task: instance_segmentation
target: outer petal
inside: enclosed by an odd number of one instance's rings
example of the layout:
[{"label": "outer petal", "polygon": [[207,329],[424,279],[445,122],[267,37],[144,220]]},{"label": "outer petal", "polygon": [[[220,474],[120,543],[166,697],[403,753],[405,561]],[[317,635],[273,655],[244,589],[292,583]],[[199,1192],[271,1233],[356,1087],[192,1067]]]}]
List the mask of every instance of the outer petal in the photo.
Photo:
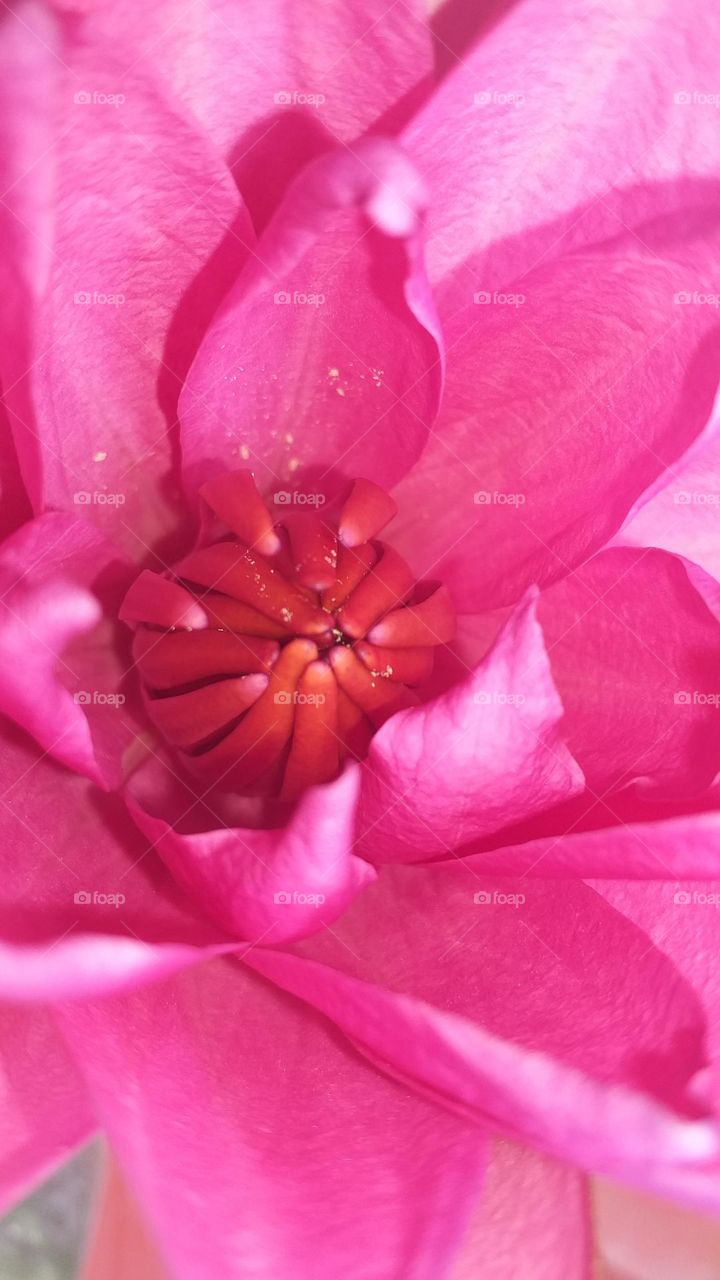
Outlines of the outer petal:
[{"label": "outer petal", "polygon": [[79,1280],[168,1280],[168,1274],[161,1262],[154,1242],[150,1239],[138,1206],[113,1159],[109,1157],[97,1218],[93,1229],[91,1245]]},{"label": "outer petal", "polygon": [[441,382],[440,336],[422,262],[421,223],[425,195],[415,170],[400,150],[384,140],[373,140],[319,159],[300,174],[204,340],[181,396],[182,441],[186,483],[191,491],[215,471],[237,467],[239,457],[258,469],[258,481],[276,493],[299,481],[323,503],[345,475],[363,475],[387,485],[401,476],[418,456],[436,411]]},{"label": "outer petal", "polygon": [[685,1280],[710,1280],[720,1266],[720,1226],[718,1222],[662,1200],[599,1179],[594,1182],[593,1213],[596,1229],[598,1255],[609,1268],[606,1272],[609,1280],[675,1280],[679,1275]]},{"label": "outer petal", "polygon": [[96,1125],[83,1080],[49,1013],[40,1009],[13,1009],[5,1006],[0,1009],[0,1113],[2,1117],[0,1132],[2,1155],[0,1162],[0,1211],[4,1212],[30,1191],[94,1132]]},{"label": "outer petal", "polygon": [[698,792],[709,786],[720,767],[720,682],[720,626],[690,582],[681,561],[660,551],[618,550],[603,552],[544,595],[539,611],[553,671],[566,711],[565,731],[569,745],[584,770],[592,793],[599,794],[638,778],[664,794]]},{"label": "outer petal", "polygon": [[254,949],[245,962],[321,1009],[377,1063],[449,1104],[572,1163],[717,1208],[718,1132],[713,1124],[695,1117],[704,1113],[694,1090],[703,1061],[703,1024],[695,995],[659,950],[585,886],[477,880],[461,860],[419,868],[385,868],[375,886],[359,898],[333,932],[300,944],[301,955]]},{"label": "outer petal", "polygon": [[[477,874],[538,877],[581,878],[595,877],[640,880],[661,878],[671,880],[717,878],[720,874],[720,814],[717,810],[660,820],[656,813],[651,820],[642,821],[643,803],[636,800],[632,817],[627,815],[614,799],[596,807],[588,796],[564,819],[557,814],[554,833],[533,839],[531,831],[527,828],[522,839],[513,832],[507,832],[501,844],[465,860]],[[592,829],[582,830],[584,820]]]},{"label": "outer petal", "polygon": [[655,946],[672,959],[678,970],[693,987],[702,1003],[707,1017],[707,1044],[709,1064],[696,1083],[696,1093],[705,1105],[713,1105],[717,1109],[720,1099],[720,970],[717,961],[717,914],[720,903],[720,879],[697,882],[686,881],[680,888],[676,883],[641,883],[610,881],[595,881],[597,891],[618,910],[644,930]]},{"label": "outer petal", "polygon": [[483,1192],[451,1280],[514,1280],[523,1275],[530,1280],[591,1280],[592,1226],[588,1219],[586,1180],[575,1170],[518,1144],[495,1140],[492,1145]]},{"label": "outer petal", "polygon": [[0,802],[0,846],[3,892],[0,907],[0,999],[49,1001],[95,995],[152,981],[236,945],[197,918],[157,858],[148,853],[147,843],[128,821],[126,809],[119,797],[98,792],[86,780],[59,769],[8,725],[0,742],[3,793]]},{"label": "outer petal", "polygon": [[480,1131],[410,1094],[371,1069],[310,1011],[267,987],[237,965],[211,964],[141,995],[62,1011],[62,1027],[84,1073],[113,1145],[172,1271],[188,1280],[252,1277],[257,1280],[334,1279],[439,1280],[447,1273],[478,1192],[484,1150]]},{"label": "outer petal", "polygon": [[153,817],[131,799],[130,810],[139,827],[149,837],[177,880],[186,888],[193,901],[229,933],[254,943],[275,944],[317,931],[341,914],[359,891],[376,877],[372,867],[353,854],[353,831],[359,779],[357,768],[349,768],[333,784],[308,790],[283,828],[264,830],[222,828],[199,834],[182,835],[161,818]]},{"label": "outer petal", "polygon": [[339,140],[346,144],[380,122],[387,133],[398,128],[421,97],[432,68],[431,46],[422,6],[414,3],[387,7],[383,0],[371,0],[360,9],[347,0],[329,0],[313,12],[312,21],[300,1],[248,0],[240,6],[233,0],[183,4],[178,0],[160,0],[150,8],[131,0],[122,7],[103,4],[87,23],[104,43],[127,45],[123,77],[136,60],[151,68],[194,115],[232,167],[257,225],[266,221],[284,186],[304,163]]},{"label": "outer petal", "polygon": [[529,596],[509,621],[488,657],[469,677],[436,700],[393,716],[374,738],[364,771],[359,820],[359,849],[377,862],[413,861],[440,856],[582,791],[583,774],[563,743],[558,727],[564,710],[552,681],[541,631],[535,617],[535,596]]},{"label": "outer petal", "polygon": [[685,241],[674,218],[658,219],[657,226],[634,225],[616,241],[543,265],[496,293],[482,283],[473,305],[473,281],[466,282],[466,303],[447,326],[448,366],[447,393],[430,442],[416,468],[395,492],[400,514],[393,541],[423,575],[432,572],[447,582],[461,611],[473,613],[513,603],[531,581],[542,585],[566,574],[611,538],[640,494],[682,455],[706,424],[716,391],[720,354],[715,308],[675,301],[712,286],[719,225],[716,198],[705,204],[705,230]]},{"label": "outer petal", "polygon": [[[108,690],[95,684],[101,665],[82,663],[82,677],[73,661],[63,656],[71,641],[96,627],[101,617],[101,603],[91,591],[106,578],[111,582],[116,575],[113,548],[94,527],[63,514],[48,514],[21,527],[0,549],[0,709],[32,734],[42,748],[63,763],[104,785],[112,765],[102,748],[105,735],[98,725],[98,755],[85,709],[104,706],[106,722],[108,708],[115,708],[116,688]],[[57,677],[60,664],[63,680]]]},{"label": "outer petal", "polygon": [[[714,48],[720,31],[718,15],[696,0],[679,9],[671,0],[619,0],[609,9],[591,6],[581,10],[570,0],[539,0],[535,3],[483,6],[483,18],[504,8],[502,18],[462,59],[403,135],[435,193],[431,218],[429,255],[431,280],[444,282],[447,303],[463,284],[491,290],[507,284],[543,257],[588,240],[581,216],[590,206],[595,227],[604,221],[606,236],[636,222],[639,210],[659,212],[658,194],[641,190],[640,183],[685,181],[692,176],[716,178],[720,153],[716,125]],[[616,189],[637,187],[630,197],[613,206]],[[470,261],[472,275],[461,265]],[[609,197],[610,210],[600,203]]]},{"label": "outer petal", "polygon": [[[705,429],[687,454],[647,492],[636,503],[614,541],[616,545],[647,546],[660,547],[685,557],[689,561],[688,574],[717,616],[720,610],[720,545],[717,534],[720,499],[720,396],[717,396]],[[713,577],[711,582],[694,571],[695,564]]]},{"label": "outer petal", "polygon": [[146,544],[175,524],[177,495],[172,488],[173,448],[168,429],[174,424],[177,394],[205,322],[245,251],[250,225],[233,228],[239,199],[227,172],[203,137],[168,105],[159,88],[146,80],[138,66],[123,76],[128,59],[73,19],[52,19],[40,5],[26,4],[16,11],[5,10],[0,28],[0,52],[32,89],[16,95],[2,117],[4,167],[2,223],[11,251],[3,321],[0,369],[25,480],[35,509],[84,505],[89,516],[113,527],[138,557],[146,555]]}]

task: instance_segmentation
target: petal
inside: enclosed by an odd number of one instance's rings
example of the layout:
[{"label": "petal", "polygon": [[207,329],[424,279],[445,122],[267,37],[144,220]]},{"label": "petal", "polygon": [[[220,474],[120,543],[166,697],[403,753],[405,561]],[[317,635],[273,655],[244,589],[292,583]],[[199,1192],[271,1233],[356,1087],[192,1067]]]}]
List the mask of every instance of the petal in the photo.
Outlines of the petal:
[{"label": "petal", "polygon": [[415,3],[388,8],[383,0],[370,0],[359,10],[347,0],[328,0],[310,16],[299,0],[247,0],[240,10],[232,0],[186,5],[177,0],[159,0],[151,9],[135,0],[126,0],[122,8],[103,6],[90,19],[98,39],[112,49],[119,43],[124,55],[123,76],[139,58],[194,116],[232,168],[257,226],[266,222],[284,187],[304,164],[339,140],[347,144],[380,121],[385,132],[394,132],[419,102],[432,69],[432,53],[423,7]]},{"label": "petal", "polygon": [[[76,663],[72,656],[65,656],[71,642],[91,631],[100,621],[101,605],[93,590],[105,582],[110,588],[119,577],[115,551],[99,531],[68,515],[50,513],[23,526],[0,547],[0,655],[0,709],[34,736],[42,748],[66,765],[105,785],[112,772],[111,752],[105,749],[107,711],[116,709],[117,690],[96,686],[102,664],[95,662]],[[105,710],[97,724],[95,743],[85,707]]]},{"label": "petal", "polygon": [[79,1280],[167,1280],[167,1272],[161,1263],[157,1249],[146,1228],[138,1206],[119,1170],[115,1161],[108,1157],[104,1182],[89,1251]]},{"label": "petal", "polygon": [[598,1179],[595,1183],[593,1197],[593,1216],[595,1221],[599,1255],[612,1269],[607,1275],[630,1280],[675,1280],[679,1275],[685,1280],[709,1280],[720,1265],[720,1226],[718,1222],[662,1200]]},{"label": "petal", "polygon": [[225,931],[252,942],[270,945],[301,937],[325,927],[345,910],[356,894],[376,877],[371,866],[352,853],[356,802],[359,785],[359,771],[354,765],[328,786],[308,788],[284,826],[277,829],[222,828],[197,834],[181,834],[160,817],[154,817],[132,799],[128,803],[132,816],[189,895]]},{"label": "petal", "polygon": [[341,1042],[314,1012],[288,999],[233,963],[206,965],[168,984],[128,998],[62,1010],[63,1031],[85,1074],[99,1115],[170,1269],[187,1280],[216,1280],[220,1276],[251,1275],[258,1280],[284,1280],[311,1275],[317,1280],[382,1276],[384,1280],[433,1280],[447,1273],[479,1191],[484,1146],[481,1132],[384,1078]]},{"label": "petal", "polygon": [[583,789],[582,773],[562,742],[558,727],[564,710],[552,681],[540,627],[535,618],[535,596],[529,596],[511,618],[486,660],[460,684],[427,705],[398,713],[375,735],[363,774],[358,849],[377,862],[412,861],[448,853],[458,847],[560,801]]},{"label": "petal", "polygon": [[593,219],[592,239],[604,222],[606,236],[636,223],[639,210],[659,212],[664,198],[651,184],[680,184],[695,176],[716,178],[720,156],[715,117],[714,47],[718,33],[718,15],[696,0],[679,9],[671,0],[619,0],[610,11],[592,6],[581,10],[570,0],[540,0],[532,4],[483,5],[481,18],[500,14],[500,20],[456,63],[455,68],[406,130],[403,137],[435,194],[430,222],[429,261],[432,282],[444,281],[443,303],[473,280],[464,264],[470,265],[479,289],[500,288],[544,257],[588,241],[582,215],[589,209]]},{"label": "petal", "polygon": [[11,286],[3,313],[1,373],[23,473],[35,509],[84,507],[88,517],[114,530],[136,557],[146,555],[148,543],[174,528],[179,511],[171,434],[178,392],[203,327],[244,254],[251,232],[246,218],[237,225],[238,196],[228,173],[206,140],[167,101],[138,64],[124,76],[129,58],[94,35],[92,24],[56,20],[33,4],[21,13],[5,13],[0,28],[0,57],[18,67],[31,92],[16,94],[12,109],[1,113],[4,156],[2,222],[13,255]]},{"label": "petal", "polygon": [[96,1123],[81,1075],[56,1028],[50,1012],[40,1009],[19,1009],[3,1006],[0,1012],[0,1069],[2,1073],[0,1134],[2,1153],[0,1164],[0,1211],[5,1212],[20,1199],[29,1193],[95,1131]]},{"label": "petal", "polygon": [[[583,796],[574,813],[563,819],[558,816],[554,833],[540,837],[519,838],[519,833],[508,832],[499,846],[467,859],[468,865],[478,873],[494,875],[573,878],[601,877],[641,880],[662,878],[672,880],[716,878],[720,875],[720,814],[716,811],[669,818],[663,821],[655,813],[652,820],[642,821],[643,801],[635,799],[631,816],[624,812],[616,799],[596,805],[589,796]],[[582,830],[584,822],[592,829]]]},{"label": "petal", "polygon": [[612,906],[645,932],[650,941],[672,960],[678,971],[696,992],[706,1013],[708,1066],[696,1081],[696,1092],[703,1105],[712,1105],[717,1109],[720,1095],[720,986],[718,982],[717,945],[717,911],[720,904],[720,879],[697,882],[687,881],[683,884],[652,882],[595,881],[595,888]]},{"label": "petal", "polygon": [[584,1178],[573,1169],[537,1152],[514,1143],[495,1140],[491,1145],[487,1172],[482,1195],[451,1280],[506,1280],[526,1276],[534,1280],[591,1280],[592,1240]]},{"label": "petal", "polygon": [[121,798],[99,792],[84,779],[59,768],[9,725],[0,738],[3,793],[0,803],[0,853],[3,893],[0,908],[0,999],[52,1001],[100,994],[154,980],[236,945],[196,917],[192,908],[127,817]]},{"label": "petal", "polygon": [[377,884],[360,897],[332,931],[298,945],[299,955],[254,948],[244,962],[326,1013],[374,1062],[437,1098],[565,1161],[717,1209],[718,1130],[692,1092],[704,1060],[703,1021],[697,998],[659,949],[585,885],[519,881],[498,883],[475,875],[462,859],[416,868],[384,868]]},{"label": "petal", "polygon": [[394,144],[377,139],[320,158],[301,173],[259,244],[257,252],[208,331],[181,396],[182,445],[187,486],[191,492],[217,471],[237,468],[238,456],[258,470],[258,482],[282,504],[285,491],[300,479],[321,506],[347,476],[362,475],[387,486],[405,472],[419,454],[436,411],[441,381],[440,336],[422,261],[421,230],[425,195],[414,167]]},{"label": "petal", "polygon": [[718,229],[715,205],[707,210],[707,232],[685,243],[673,219],[659,219],[656,227],[640,225],[608,244],[542,265],[499,292],[483,289],[472,303],[473,280],[466,282],[466,303],[446,327],[448,354],[447,394],[431,440],[416,468],[394,491],[400,514],[393,528],[393,541],[421,576],[432,572],[450,586],[458,611],[472,613],[512,604],[531,581],[544,584],[568,573],[612,537],[641,493],[680,457],[705,426],[716,392],[720,354],[714,307],[683,305],[675,300],[712,282]]},{"label": "petal", "polygon": [[[643,494],[630,512],[625,523],[614,540],[614,545],[651,546],[663,548],[689,559],[688,574],[716,616],[720,613],[720,557],[717,533],[718,509],[720,505],[720,394],[716,399],[705,429],[684,456],[647,491]],[[694,571],[695,564],[705,572],[701,575]],[[706,573],[711,575],[712,581],[707,581]]]},{"label": "petal", "polygon": [[718,664],[720,660],[720,626],[690,582],[681,561],[658,550],[617,549],[602,553],[544,594],[539,609],[552,669],[566,712],[564,728],[570,748],[585,772],[589,788],[597,796],[639,777],[663,795],[696,792],[708,787],[720,767],[720,721],[718,717]]}]

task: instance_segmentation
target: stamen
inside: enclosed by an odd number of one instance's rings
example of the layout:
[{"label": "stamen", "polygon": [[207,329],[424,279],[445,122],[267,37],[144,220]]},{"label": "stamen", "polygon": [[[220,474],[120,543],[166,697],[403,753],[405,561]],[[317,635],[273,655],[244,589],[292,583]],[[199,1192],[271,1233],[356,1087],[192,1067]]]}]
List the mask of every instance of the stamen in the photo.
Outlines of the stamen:
[{"label": "stamen", "polygon": [[120,616],[136,629],[133,649],[151,718],[186,768],[208,785],[245,794],[273,795],[293,803],[306,787],[332,780],[348,757],[364,758],[375,730],[390,716],[420,700],[415,690],[431,675],[435,645],[453,639],[454,615],[446,589],[417,588],[410,566],[390,547],[372,540],[395,513],[395,503],[374,482],[357,480],[339,515],[281,507],[275,524],[248,470],[217,476],[200,490],[214,517],[218,540],[197,548],[166,574],[141,573],[124,600]]}]

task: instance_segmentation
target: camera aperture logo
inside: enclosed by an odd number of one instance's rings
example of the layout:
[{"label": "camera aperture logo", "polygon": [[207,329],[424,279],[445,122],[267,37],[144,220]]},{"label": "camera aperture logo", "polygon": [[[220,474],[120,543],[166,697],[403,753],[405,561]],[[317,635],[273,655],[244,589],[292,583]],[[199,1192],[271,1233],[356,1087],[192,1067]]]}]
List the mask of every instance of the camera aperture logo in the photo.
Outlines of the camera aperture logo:
[{"label": "camera aperture logo", "polygon": [[526,896],[522,893],[509,892],[507,893],[497,890],[490,891],[480,890],[473,893],[473,900],[476,905],[495,905],[510,906],[517,908],[525,904],[526,900]]},{"label": "camera aperture logo", "polygon": [[76,892],[73,897],[73,900],[76,905],[94,905],[120,907],[126,902],[126,896],[122,893],[106,893],[98,891],[81,891]]},{"label": "camera aperture logo", "polygon": [[325,894],[320,893],[309,893],[296,890],[291,891],[279,891],[274,893],[273,900],[275,904],[284,905],[308,905],[316,907],[321,906],[326,900]]}]

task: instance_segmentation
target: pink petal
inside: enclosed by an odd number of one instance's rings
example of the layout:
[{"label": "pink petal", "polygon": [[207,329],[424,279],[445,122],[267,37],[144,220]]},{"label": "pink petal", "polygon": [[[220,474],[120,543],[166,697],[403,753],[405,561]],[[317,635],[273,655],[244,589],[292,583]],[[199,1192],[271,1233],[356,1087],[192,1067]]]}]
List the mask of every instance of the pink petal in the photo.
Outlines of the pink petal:
[{"label": "pink petal", "polygon": [[244,272],[206,335],[181,396],[182,443],[187,486],[192,491],[218,470],[236,468],[240,457],[256,470],[259,484],[283,502],[282,491],[300,484],[321,506],[347,476],[361,475],[387,485],[400,477],[417,458],[435,415],[441,384],[440,336],[422,262],[421,231],[425,194],[414,168],[394,144],[377,139],[320,158],[299,175]]},{"label": "pink petal", "polygon": [[595,1222],[598,1255],[611,1269],[606,1272],[610,1280],[678,1280],[711,1280],[720,1266],[720,1223],[663,1200],[598,1179],[593,1188],[593,1215]]},{"label": "pink petal", "polygon": [[82,1270],[80,1280],[168,1280],[168,1274],[161,1262],[155,1245],[148,1233],[139,1208],[114,1160],[108,1157],[101,1198],[92,1234],[90,1249]]},{"label": "pink petal", "polygon": [[532,1280],[591,1280],[592,1226],[589,1220],[585,1179],[575,1170],[526,1147],[497,1139],[492,1144],[482,1196],[476,1210],[459,1259],[451,1274],[453,1280],[516,1280],[523,1275]]},{"label": "pink petal", "polygon": [[[717,617],[720,613],[720,545],[717,537],[718,511],[720,504],[720,396],[718,396],[704,430],[684,456],[667,472],[636,503],[614,541],[616,545],[660,547],[688,558],[688,574]],[[712,576],[712,582],[694,571],[694,564]]]},{"label": "pink petal", "polygon": [[[92,630],[100,621],[101,605],[91,590],[113,551],[100,532],[68,515],[48,514],[23,526],[0,547],[0,709],[33,735],[41,747],[63,763],[105,785],[105,759],[98,760],[85,707],[118,692],[80,683],[80,673],[63,657],[72,640]],[[58,665],[64,673],[64,683],[57,676]],[[96,678],[86,666],[84,675]],[[74,694],[65,685],[75,686]]]},{"label": "pink petal", "polygon": [[699,882],[670,883],[603,881],[594,882],[597,890],[613,907],[644,931],[649,939],[669,957],[685,980],[692,985],[704,1009],[707,1020],[707,1037],[708,1067],[696,1078],[695,1093],[701,1105],[718,1107],[720,1096],[720,987],[717,957],[717,912],[720,901],[720,880],[703,879]]},{"label": "pink petal", "polygon": [[592,6],[579,10],[572,0],[537,0],[532,4],[483,5],[481,14],[469,13],[465,25],[498,15],[499,19],[455,64],[454,69],[406,130],[403,138],[434,192],[428,253],[431,281],[444,283],[442,301],[448,303],[466,288],[499,289],[543,259],[589,241],[583,215],[589,209],[593,228],[589,238],[602,239],[659,212],[677,180],[717,176],[720,153],[713,100],[718,16],[698,0],[679,8],[667,0],[618,0],[610,10]]},{"label": "pink petal", "polygon": [[[85,1074],[99,1116],[172,1273],[189,1280],[218,1280],[218,1276],[251,1275],[257,1280],[335,1279],[434,1280],[447,1273],[480,1190],[484,1144],[477,1128],[408,1093],[371,1068],[312,1011],[274,991],[238,965],[207,964],[167,984],[130,997],[64,1008],[60,1016],[64,1033]],[[182,1212],[178,1213],[177,1178],[182,1178]]]},{"label": "pink petal", "polygon": [[264,224],[287,183],[304,164],[338,141],[348,144],[379,123],[388,134],[397,130],[420,100],[432,71],[432,51],[423,6],[414,3],[388,7],[383,0],[370,0],[359,9],[344,0],[328,0],[309,17],[300,0],[247,0],[240,10],[232,0],[216,0],[190,8],[177,0],[160,0],[151,7],[128,0],[121,7],[102,5],[90,20],[98,41],[121,50],[123,80],[138,58],[195,118],[230,165],[257,224]]},{"label": "pink petal", "polygon": [[121,537],[136,557],[146,555],[147,543],[176,526],[179,500],[172,488],[173,450],[168,428],[175,422],[177,394],[204,325],[243,255],[251,233],[246,218],[237,224],[238,196],[228,173],[206,140],[168,102],[163,90],[147,79],[147,62],[127,70],[128,54],[99,38],[92,24],[56,21],[35,5],[24,5],[22,14],[5,12],[0,29],[0,60],[10,64],[18,85],[0,114],[5,198],[0,212],[13,266],[3,319],[0,371],[26,483],[36,512],[47,506],[83,512]]},{"label": "pink petal", "polygon": [[704,1061],[702,1018],[695,994],[659,949],[585,885],[517,881],[496,882],[482,878],[461,859],[419,868],[384,868],[376,885],[360,896],[332,932],[301,943],[301,956],[254,948],[244,962],[326,1013],[378,1065],[450,1105],[561,1159],[717,1209],[718,1130],[693,1092]]},{"label": "pink petal", "polygon": [[680,305],[673,299],[711,279],[717,255],[717,201],[702,207],[704,233],[683,241],[683,218],[658,218],[656,226],[636,226],[631,234],[539,266],[498,293],[481,286],[479,306],[471,301],[478,284],[467,278],[463,306],[446,325],[448,356],[447,392],[431,441],[418,464],[394,492],[400,514],[393,527],[393,542],[420,574],[431,573],[448,583],[459,611],[473,613],[513,603],[531,581],[544,584],[564,575],[612,538],[640,494],[678,459],[704,427],[715,395],[720,357],[713,307]]},{"label": "pink petal", "polygon": [[718,657],[720,653],[720,626],[690,582],[681,561],[662,552],[618,549],[604,552],[544,594],[539,611],[553,672],[566,712],[564,728],[570,748],[584,770],[591,792],[597,795],[638,778],[664,795],[697,792],[709,786],[720,765],[720,736],[718,732]]},{"label": "pink petal", "polygon": [[541,631],[535,617],[535,596],[529,596],[508,622],[488,657],[466,679],[436,700],[393,716],[374,738],[363,775],[358,846],[367,857],[379,862],[411,861],[440,856],[583,790],[583,775],[564,745],[558,726],[564,711],[551,677]]},{"label": "pink petal", "polygon": [[[555,832],[541,837],[520,839],[515,832],[507,832],[501,845],[465,860],[477,874],[540,877],[544,879],[597,877],[639,880],[662,878],[671,880],[717,878],[720,874],[720,815],[716,810],[660,820],[657,813],[643,822],[642,811],[649,807],[636,797],[631,818],[620,805],[617,797],[596,806],[590,796],[584,796],[566,820],[558,816]],[[592,829],[582,830],[583,821],[592,824]]]},{"label": "pink petal", "polygon": [[0,1064],[2,1068],[2,1118],[0,1125],[2,1156],[0,1163],[0,1211],[5,1212],[16,1202],[29,1193],[81,1144],[92,1136],[96,1125],[81,1075],[56,1028],[51,1014],[41,1009],[19,1009],[3,1006],[0,1016]]},{"label": "pink petal", "polygon": [[276,944],[320,930],[341,915],[358,892],[376,878],[372,867],[352,852],[359,769],[351,767],[329,786],[309,788],[285,824],[277,829],[221,828],[197,834],[181,834],[160,817],[154,817],[137,803],[129,799],[130,812],[191,899],[228,933],[255,943]]},{"label": "pink petal", "polygon": [[97,995],[154,980],[236,945],[196,916],[192,908],[129,820],[121,798],[100,793],[84,779],[61,770],[10,726],[0,740],[3,793],[0,803],[0,856],[3,890],[0,908],[0,998],[7,1000],[59,1000]]}]

